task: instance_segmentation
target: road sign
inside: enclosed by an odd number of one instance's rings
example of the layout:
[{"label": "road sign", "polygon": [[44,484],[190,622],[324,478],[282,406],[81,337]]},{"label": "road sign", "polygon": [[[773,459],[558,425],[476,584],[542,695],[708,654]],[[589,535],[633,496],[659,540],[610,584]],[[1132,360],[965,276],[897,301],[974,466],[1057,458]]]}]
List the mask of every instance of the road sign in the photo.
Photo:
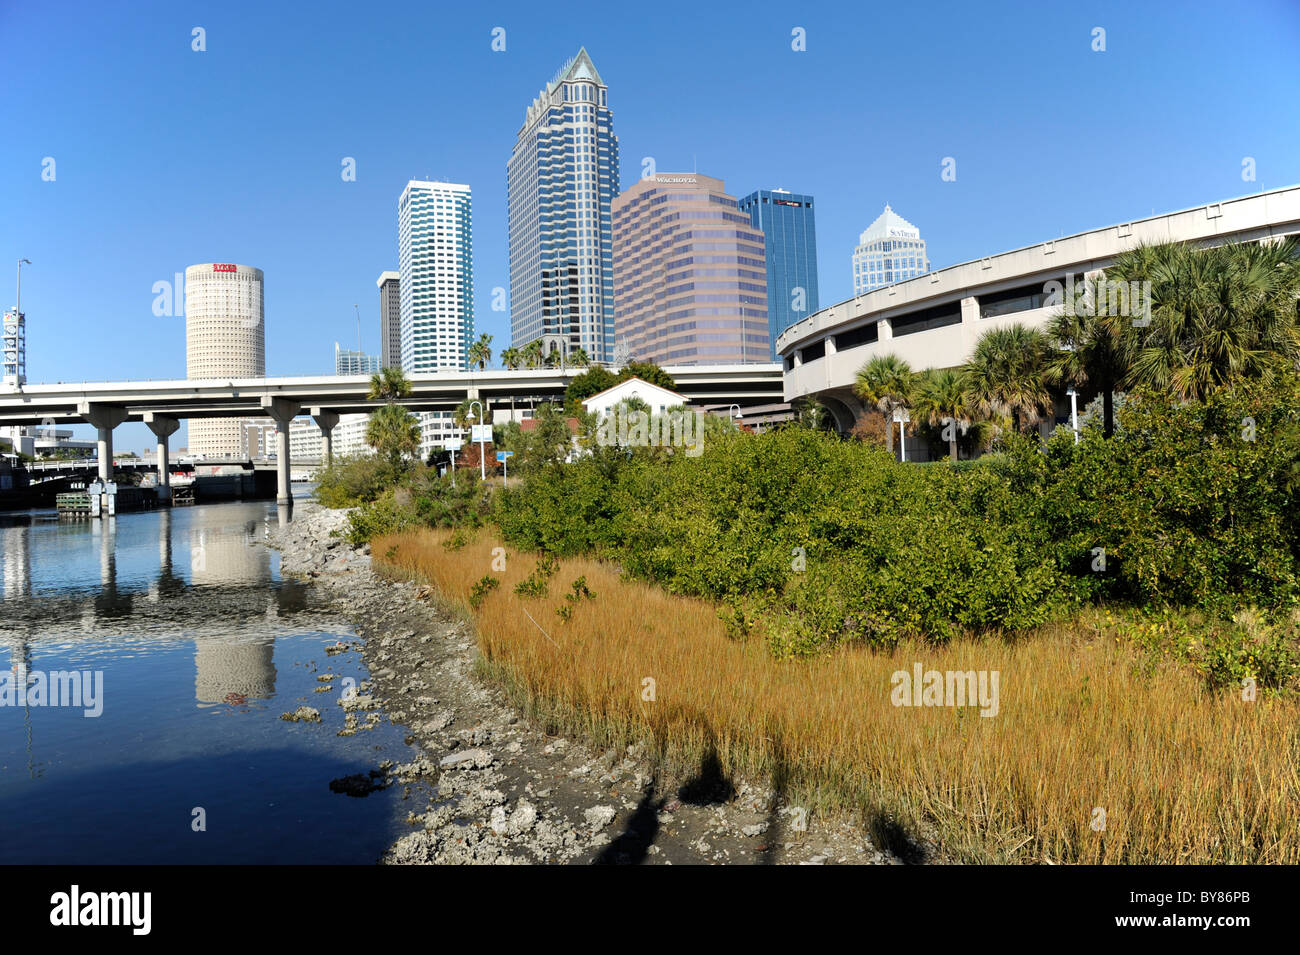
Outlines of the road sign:
[{"label": "road sign", "polygon": [[456,438],[452,439],[447,439],[444,443],[444,450],[455,452],[461,450],[463,443],[462,439]]},{"label": "road sign", "polygon": [[910,415],[908,410],[904,408],[896,408],[893,413],[893,420],[896,422],[910,422]]},{"label": "road sign", "polygon": [[496,459],[498,463],[503,463],[516,452],[509,451],[499,451],[496,455]]},{"label": "road sign", "polygon": [[492,425],[473,425],[471,440],[475,442],[492,442]]}]

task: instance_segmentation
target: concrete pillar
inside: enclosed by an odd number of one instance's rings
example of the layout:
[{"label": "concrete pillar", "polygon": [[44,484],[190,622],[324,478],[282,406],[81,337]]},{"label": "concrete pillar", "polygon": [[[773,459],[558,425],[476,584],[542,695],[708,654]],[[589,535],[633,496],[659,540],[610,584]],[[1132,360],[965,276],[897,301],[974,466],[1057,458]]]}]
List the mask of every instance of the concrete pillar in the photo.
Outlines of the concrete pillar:
[{"label": "concrete pillar", "polygon": [[980,320],[980,308],[978,298],[973,296],[969,296],[962,299],[960,303],[962,323],[967,325],[978,324]]},{"label": "concrete pillar", "polygon": [[327,467],[332,465],[333,456],[332,449],[332,431],[339,421],[339,413],[319,408],[312,408],[310,413],[320,429],[322,438],[321,461]]},{"label": "concrete pillar", "polygon": [[144,415],[144,420],[157,439],[156,464],[158,475],[158,497],[163,500],[170,499],[170,487],[168,453],[168,437],[179,429],[179,421],[173,417],[148,411]]},{"label": "concrete pillar", "polygon": [[[87,402],[79,402],[78,411],[85,421],[97,429],[98,478],[105,484],[112,480],[113,468],[113,449],[112,432],[115,427],[127,419],[128,415],[126,409],[118,406]],[[107,501],[103,500],[103,504],[106,509]]]},{"label": "concrete pillar", "polygon": [[277,504],[292,506],[290,446],[289,437],[290,423],[301,410],[301,404],[287,399],[268,395],[261,398],[261,406],[276,423],[277,451]]}]

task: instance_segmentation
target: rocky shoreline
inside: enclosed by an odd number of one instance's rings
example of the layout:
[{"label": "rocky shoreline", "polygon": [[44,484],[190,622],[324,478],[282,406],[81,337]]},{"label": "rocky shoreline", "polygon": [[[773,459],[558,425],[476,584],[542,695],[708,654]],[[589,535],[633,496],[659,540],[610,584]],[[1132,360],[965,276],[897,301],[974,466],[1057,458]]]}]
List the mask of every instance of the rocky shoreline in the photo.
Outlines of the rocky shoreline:
[{"label": "rocky shoreline", "polygon": [[[320,701],[334,700],[346,710],[344,734],[362,731],[385,717],[402,726],[422,755],[405,764],[380,763],[367,774],[334,781],[331,788],[359,795],[395,784],[404,787],[412,830],[389,848],[382,861],[389,864],[523,863],[834,864],[896,863],[899,859],[876,848],[858,826],[782,803],[769,786],[710,777],[670,782],[661,778],[638,747],[598,752],[578,740],[546,735],[510,705],[500,687],[485,684],[475,673],[476,638],[468,624],[430,601],[427,587],[386,580],[372,572],[367,549],[353,550],[334,532],[346,526],[346,513],[303,501],[295,506],[292,522],[271,532],[269,543],[281,551],[281,573],[311,580],[324,607],[349,619],[361,639],[350,646],[328,647],[327,652],[353,648],[361,651],[371,679]],[[331,688],[332,676],[324,674],[322,692]]]}]

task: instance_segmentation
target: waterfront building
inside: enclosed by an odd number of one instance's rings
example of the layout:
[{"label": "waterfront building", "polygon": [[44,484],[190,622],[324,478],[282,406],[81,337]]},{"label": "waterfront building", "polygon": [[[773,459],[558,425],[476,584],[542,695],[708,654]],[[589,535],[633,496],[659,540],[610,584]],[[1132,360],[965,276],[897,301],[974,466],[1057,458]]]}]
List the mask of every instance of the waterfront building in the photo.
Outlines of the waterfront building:
[{"label": "waterfront building", "polygon": [[595,361],[613,361],[615,310],[610,206],[619,189],[619,147],[608,102],[608,89],[584,48],[568,61],[528,107],[507,167],[511,327],[512,345],[519,349],[540,338],[547,352],[581,347]]},{"label": "waterfront building", "polygon": [[401,368],[401,316],[400,293],[400,273],[396,271],[383,271],[377,280],[380,300],[380,356],[382,368]]},{"label": "waterfront building", "polygon": [[725,189],[723,180],[692,173],[666,173],[643,178],[618,197],[613,204],[614,290],[618,337],[634,360],[676,365],[765,362],[771,359],[764,237]]},{"label": "waterfront building", "polygon": [[380,356],[368,354],[358,351],[343,349],[337,341],[335,347],[335,374],[342,376],[369,375],[376,373],[381,369]]},{"label": "waterfront building", "polygon": [[819,309],[818,277],[814,201],[812,196],[775,189],[754,191],[738,201],[739,209],[749,215],[751,224],[764,234],[769,326],[769,360],[776,361],[775,340],[782,331]]},{"label": "waterfront building", "polygon": [[[187,267],[185,274],[186,375],[190,379],[241,379],[265,377],[265,347],[263,273],[260,269],[230,263],[206,263]],[[238,419],[198,418],[188,421],[188,446],[194,456],[241,458],[246,455],[245,423]]]},{"label": "waterfront building", "polygon": [[853,257],[853,279],[855,295],[911,278],[929,271],[930,265],[926,252],[926,244],[917,227],[897,214],[887,204],[882,214],[862,233]]},{"label": "waterfront building", "polygon": [[407,183],[399,199],[399,257],[400,367],[409,374],[443,369],[468,370],[467,354],[473,335],[473,276],[471,191],[468,185],[434,181],[413,180]]}]

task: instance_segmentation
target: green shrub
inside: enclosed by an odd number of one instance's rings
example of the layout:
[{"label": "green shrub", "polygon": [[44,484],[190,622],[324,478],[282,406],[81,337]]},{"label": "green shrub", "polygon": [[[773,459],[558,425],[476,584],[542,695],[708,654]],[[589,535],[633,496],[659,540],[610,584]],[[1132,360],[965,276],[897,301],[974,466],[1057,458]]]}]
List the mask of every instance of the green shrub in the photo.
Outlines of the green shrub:
[{"label": "green shrub", "polygon": [[317,500],[327,508],[344,508],[375,500],[392,483],[390,474],[385,464],[374,455],[359,455],[336,458],[333,464],[319,473],[315,492]]}]

